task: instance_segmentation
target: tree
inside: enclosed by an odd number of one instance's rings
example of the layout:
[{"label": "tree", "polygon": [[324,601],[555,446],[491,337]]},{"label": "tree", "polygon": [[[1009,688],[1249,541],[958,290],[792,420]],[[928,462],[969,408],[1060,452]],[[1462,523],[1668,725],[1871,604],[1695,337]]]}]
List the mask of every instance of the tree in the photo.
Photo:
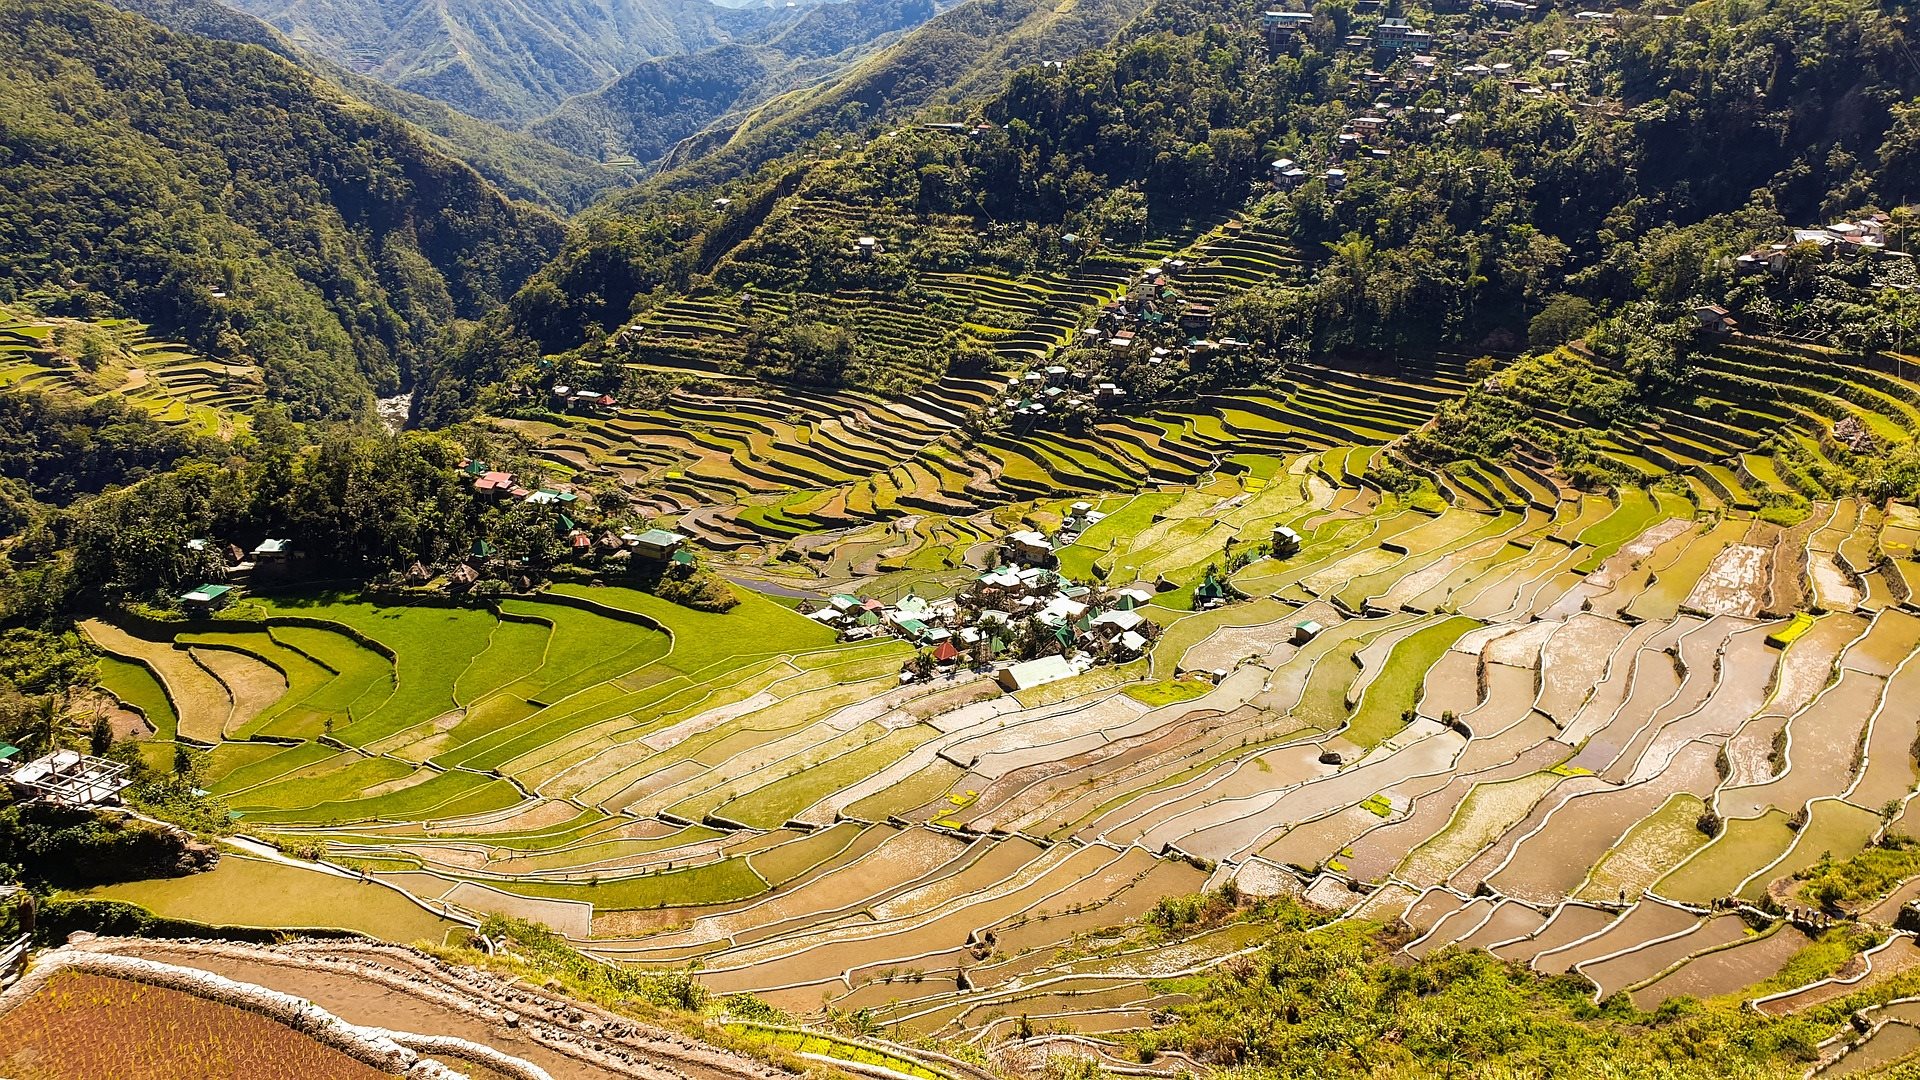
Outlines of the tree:
[{"label": "tree", "polygon": [[93,720],[89,734],[89,743],[90,753],[95,756],[104,757],[112,747],[114,740],[112,727],[106,716],[100,715]]},{"label": "tree", "polygon": [[1533,317],[1529,324],[1529,344],[1537,348],[1544,348],[1566,343],[1578,338],[1593,322],[1593,305],[1583,297],[1562,293],[1551,298],[1543,310]]}]

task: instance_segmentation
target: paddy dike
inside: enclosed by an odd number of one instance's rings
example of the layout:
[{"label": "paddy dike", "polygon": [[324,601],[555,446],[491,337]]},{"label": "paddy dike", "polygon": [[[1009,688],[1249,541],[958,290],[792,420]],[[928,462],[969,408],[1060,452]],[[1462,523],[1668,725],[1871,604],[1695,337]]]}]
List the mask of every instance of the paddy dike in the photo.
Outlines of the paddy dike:
[{"label": "paddy dike", "polygon": [[677,1076],[706,1080],[770,1080],[783,1074],[754,1059],[706,1045],[492,973],[448,964],[409,949],[368,943],[304,941],[269,947],[212,942],[101,938],[72,947],[81,952],[148,961],[211,974],[309,1001],[348,1024],[462,1039],[536,1065],[557,1080],[665,1079]]},{"label": "paddy dike", "polygon": [[[1103,1037],[1150,1025],[1155,996],[1134,963],[1107,956],[1162,899],[1225,885],[1413,928],[1411,955],[1472,946],[1653,1002],[1684,993],[1736,994],[1775,977],[1806,947],[1762,917],[1750,942],[1701,921],[1719,904],[1760,902],[1826,853],[1843,860],[1871,845],[1920,780],[1912,755],[1920,620],[1897,606],[1800,614],[1775,607],[1817,586],[1803,575],[1836,525],[1783,529],[1743,511],[1634,487],[1585,496],[1540,483],[1521,468],[1478,467],[1453,504],[1416,503],[1366,485],[1379,445],[1292,450],[1189,486],[1098,498],[1105,520],[1061,562],[1168,587],[1128,601],[1158,632],[1145,656],[1011,695],[970,671],[901,682],[912,646],[891,635],[850,641],[755,592],[727,615],[687,611],[620,587],[567,586],[500,604],[392,608],[350,599],[265,605],[266,616],[212,634],[106,627],[124,700],[180,709],[183,730],[261,736],[217,738],[205,779],[260,837],[311,846],[421,900],[335,876],[327,887],[390,900],[391,937],[442,936],[441,914],[533,916],[605,961],[697,969],[710,992],[752,991],[806,1022],[867,1007],[912,1033],[993,1041],[1009,1015]],[[964,586],[981,568],[908,566],[937,535],[966,550],[1028,519],[1051,528],[1075,502],[1062,496],[954,519],[926,512],[884,538],[890,570],[815,585],[886,603]],[[263,897],[308,913],[255,866],[233,859],[226,899],[167,882],[105,889],[174,916],[218,908],[226,922]],[[1169,944],[1199,969],[1258,943],[1252,927]],[[1194,575],[1227,559],[1232,538],[1238,602],[1192,611]],[[1809,521],[1848,522],[1845,539],[1879,519],[1844,501],[1816,506]],[[1302,536],[1300,553],[1276,560],[1254,550],[1282,523]],[[1526,494],[1523,511],[1492,497],[1495,488]]]}]

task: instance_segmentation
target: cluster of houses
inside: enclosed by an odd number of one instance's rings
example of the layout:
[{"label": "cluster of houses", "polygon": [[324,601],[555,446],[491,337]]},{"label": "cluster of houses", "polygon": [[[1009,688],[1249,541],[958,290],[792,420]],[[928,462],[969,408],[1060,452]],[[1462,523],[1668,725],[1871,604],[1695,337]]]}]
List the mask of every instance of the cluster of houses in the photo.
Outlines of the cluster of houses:
[{"label": "cluster of houses", "polygon": [[[1147,350],[1146,362],[1151,365],[1163,364],[1174,355],[1171,349],[1151,347],[1153,341],[1184,343],[1194,349],[1210,351],[1246,351],[1251,344],[1233,339],[1209,340],[1216,314],[1211,304],[1186,298],[1178,282],[1195,267],[1187,258],[1173,258],[1145,267],[1131,281],[1124,295],[1105,305],[1098,315],[1093,329],[1113,351]],[[1245,223],[1235,220],[1221,226],[1224,240],[1237,240],[1245,231]]]},{"label": "cluster of houses", "polygon": [[1091,407],[1096,410],[1113,409],[1125,403],[1127,392],[1112,381],[1098,381],[1087,371],[1070,369],[1062,365],[1051,365],[1011,378],[1008,383],[1004,402],[992,408],[1003,408],[1013,416],[1024,419],[1038,419],[1066,409]]},{"label": "cluster of houses", "polygon": [[[1372,33],[1351,33],[1339,44],[1351,50],[1378,50],[1382,52],[1401,52],[1434,48],[1434,33],[1417,27],[1402,15],[1386,15],[1385,0],[1356,0],[1351,12],[1358,17],[1381,16]],[[1469,15],[1488,25],[1529,21],[1540,13],[1540,4],[1529,4],[1524,0],[1433,0],[1431,9],[1439,15]],[[1313,25],[1313,12],[1294,12],[1271,8],[1260,13],[1260,27],[1274,49],[1286,50],[1304,39]],[[1593,12],[1574,12],[1574,18],[1586,25],[1606,25],[1615,19],[1615,12]]]},{"label": "cluster of houses", "polygon": [[[604,529],[596,533],[580,526],[570,515],[575,506],[584,505],[584,499],[568,485],[562,484],[530,488],[516,481],[513,472],[493,468],[488,462],[472,458],[461,464],[462,473],[469,478],[476,496],[498,502],[517,501],[532,505],[554,505],[560,510],[554,524],[576,558],[692,563],[694,555],[684,547],[689,537],[672,531],[652,527],[640,532]],[[456,573],[456,578],[476,578],[479,571],[471,564],[493,558],[492,545],[483,540],[475,542],[465,573]],[[418,577],[425,567],[416,567],[411,576]]]},{"label": "cluster of houses", "polygon": [[461,471],[468,480],[475,495],[496,502],[515,500],[533,504],[558,504],[564,507],[580,502],[580,496],[567,485],[547,485],[531,488],[520,483],[511,471],[495,469],[486,460],[470,459],[462,462]]},{"label": "cluster of houses", "polygon": [[[571,556],[577,561],[593,564],[629,565],[635,561],[663,565],[691,565],[696,561],[692,552],[685,547],[688,537],[677,532],[652,527],[639,532],[604,529],[596,533],[581,527],[563,511],[555,520],[554,529],[565,539]],[[495,545],[484,538],[474,541],[466,558],[450,567],[445,574],[446,587],[451,591],[466,591],[486,577],[513,578],[524,570],[503,558]],[[415,562],[406,572],[407,583],[414,586],[427,586],[440,575],[424,563]],[[522,591],[532,583],[520,576]]]},{"label": "cluster of houses", "polygon": [[595,390],[575,388],[567,385],[555,385],[550,392],[552,409],[559,412],[609,415],[617,411],[618,401],[614,395]]},{"label": "cluster of houses", "polygon": [[[1123,294],[1099,309],[1091,325],[1077,332],[1080,343],[1104,348],[1120,363],[1140,362],[1155,367],[1179,360],[1203,361],[1217,355],[1250,351],[1251,343],[1229,337],[1211,339],[1215,315],[1212,304],[1185,298],[1177,281],[1195,267],[1187,258],[1171,258],[1144,268],[1134,276]],[[1089,407],[1099,412],[1124,406],[1129,400],[1128,388],[1090,372],[1052,364],[1013,378],[1008,384],[1004,401],[995,406],[1022,420],[1033,420],[1074,407]],[[1244,222],[1230,221],[1222,228],[1227,239],[1235,239],[1245,230]]]},{"label": "cluster of houses", "polygon": [[[1317,168],[1288,156],[1269,162],[1267,178],[1277,190],[1291,190],[1314,178],[1322,179],[1330,190],[1342,190],[1351,178],[1347,166],[1354,161],[1391,158],[1396,148],[1435,130],[1450,128],[1465,122],[1466,112],[1407,103],[1429,88],[1441,84],[1446,74],[1436,56],[1416,53],[1397,75],[1370,69],[1356,76],[1353,93],[1372,98],[1368,113],[1350,118],[1334,139],[1330,164]],[[1473,64],[1451,69],[1451,73],[1474,83],[1492,77],[1520,96],[1568,95],[1571,91],[1567,81],[1536,82],[1516,76],[1515,64],[1503,62],[1491,65]],[[1542,62],[1554,66],[1583,63],[1567,50],[1555,49],[1543,53]],[[1608,102],[1580,102],[1581,108],[1606,109]]]},{"label": "cluster of houses", "polygon": [[[583,498],[564,485],[529,488],[518,483],[511,472],[493,469],[486,461],[468,460],[459,466],[476,497],[492,501],[558,506],[553,526],[575,560],[593,564],[638,562],[662,565],[691,565],[696,561],[685,534],[659,528],[639,530],[586,529],[570,515]],[[289,575],[302,555],[289,538],[266,538],[249,551],[232,544],[221,546],[203,538],[187,541],[188,550],[201,554],[218,553],[224,568],[219,580],[208,580],[175,598],[179,607],[190,614],[210,614],[224,609],[240,597],[242,587],[258,575]],[[444,582],[451,591],[465,591],[489,576],[514,577],[522,570],[503,559],[495,544],[484,538],[475,540],[464,558],[447,569]],[[410,585],[426,586],[441,576],[425,563],[415,562],[404,575]]]},{"label": "cluster of houses", "polygon": [[205,538],[194,538],[186,542],[186,549],[201,557],[200,564],[211,572],[216,569],[212,564],[217,557],[219,580],[205,581],[175,598],[179,608],[190,613],[209,613],[221,610],[239,598],[241,588],[257,576],[290,575],[302,554],[288,538],[266,538],[249,550],[232,543],[220,544]]},{"label": "cluster of houses", "polygon": [[[837,630],[848,640],[893,636],[926,650],[935,669],[996,666],[995,677],[1007,690],[1023,689],[1087,670],[1097,663],[1128,661],[1147,651],[1159,628],[1140,611],[1153,597],[1144,589],[1101,590],[1065,577],[1052,567],[1054,543],[1041,533],[1032,530],[1009,533],[1001,547],[1004,564],[980,574],[951,597],[929,600],[912,592],[892,603],[847,593],[833,596],[807,616]],[[1085,503],[1077,504],[1061,541],[1098,520],[1098,513]],[[911,664],[902,678],[916,677]]]},{"label": "cluster of houses", "polygon": [[1841,221],[1826,225],[1792,229],[1788,238],[1750,251],[1737,257],[1735,261],[1736,270],[1743,274],[1771,273],[1775,275],[1784,274],[1789,266],[1791,254],[1795,249],[1817,251],[1823,262],[1842,258],[1885,258],[1911,260],[1914,256],[1894,247],[1893,220],[1886,212],[1877,212],[1851,221]]},{"label": "cluster of houses", "polygon": [[[1356,50],[1373,49],[1385,52],[1428,49],[1436,43],[1433,31],[1414,27],[1406,17],[1385,15],[1387,8],[1386,0],[1355,0],[1350,9],[1354,17],[1381,16],[1371,33],[1357,32],[1347,35],[1342,43],[1345,48]],[[1432,7],[1436,14],[1468,15],[1481,22],[1494,24],[1532,20],[1539,12],[1540,6],[1520,0],[1433,0]],[[1262,11],[1261,25],[1269,40],[1277,48],[1286,48],[1303,39],[1313,24],[1314,14],[1310,11],[1293,11],[1275,8]],[[1610,22],[1615,16],[1612,12],[1588,10],[1575,13],[1574,17],[1584,23],[1595,24]]]}]

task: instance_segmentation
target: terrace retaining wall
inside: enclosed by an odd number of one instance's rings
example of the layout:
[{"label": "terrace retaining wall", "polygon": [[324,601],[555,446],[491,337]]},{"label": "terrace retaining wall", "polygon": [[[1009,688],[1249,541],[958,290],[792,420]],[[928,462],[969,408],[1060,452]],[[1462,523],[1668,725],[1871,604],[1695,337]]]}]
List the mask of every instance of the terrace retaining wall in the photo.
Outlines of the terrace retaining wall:
[{"label": "terrace retaining wall", "polygon": [[[164,988],[264,1016],[383,1072],[405,1076],[409,1080],[466,1080],[463,1075],[397,1042],[386,1033],[353,1025],[297,997],[197,970],[136,958],[62,947],[40,956],[26,976],[0,996],[0,1018],[30,999],[56,977],[67,972],[86,973]],[[463,1040],[443,1039],[450,1050],[455,1042],[471,1057],[490,1055],[505,1059],[495,1066],[517,1080],[552,1080],[544,1070]]]}]

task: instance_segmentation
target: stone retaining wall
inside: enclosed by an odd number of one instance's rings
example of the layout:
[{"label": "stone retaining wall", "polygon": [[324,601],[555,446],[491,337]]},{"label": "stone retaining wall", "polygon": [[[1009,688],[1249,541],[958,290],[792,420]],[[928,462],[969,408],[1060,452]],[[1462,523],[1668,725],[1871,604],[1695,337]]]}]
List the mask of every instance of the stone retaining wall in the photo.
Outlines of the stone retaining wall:
[{"label": "stone retaining wall", "polygon": [[[139,958],[91,951],[69,946],[40,955],[26,976],[0,996],[0,1019],[41,990],[47,983],[64,972],[79,972],[146,984],[180,992],[264,1016],[383,1072],[405,1076],[409,1080],[467,1080],[464,1076],[396,1041],[387,1033],[353,1025],[316,1006],[294,996],[194,969]],[[551,1080],[549,1073],[511,1058],[519,1067],[507,1072],[517,1080]],[[465,1044],[466,1055],[493,1065],[492,1057],[506,1057],[476,1044]]]}]

